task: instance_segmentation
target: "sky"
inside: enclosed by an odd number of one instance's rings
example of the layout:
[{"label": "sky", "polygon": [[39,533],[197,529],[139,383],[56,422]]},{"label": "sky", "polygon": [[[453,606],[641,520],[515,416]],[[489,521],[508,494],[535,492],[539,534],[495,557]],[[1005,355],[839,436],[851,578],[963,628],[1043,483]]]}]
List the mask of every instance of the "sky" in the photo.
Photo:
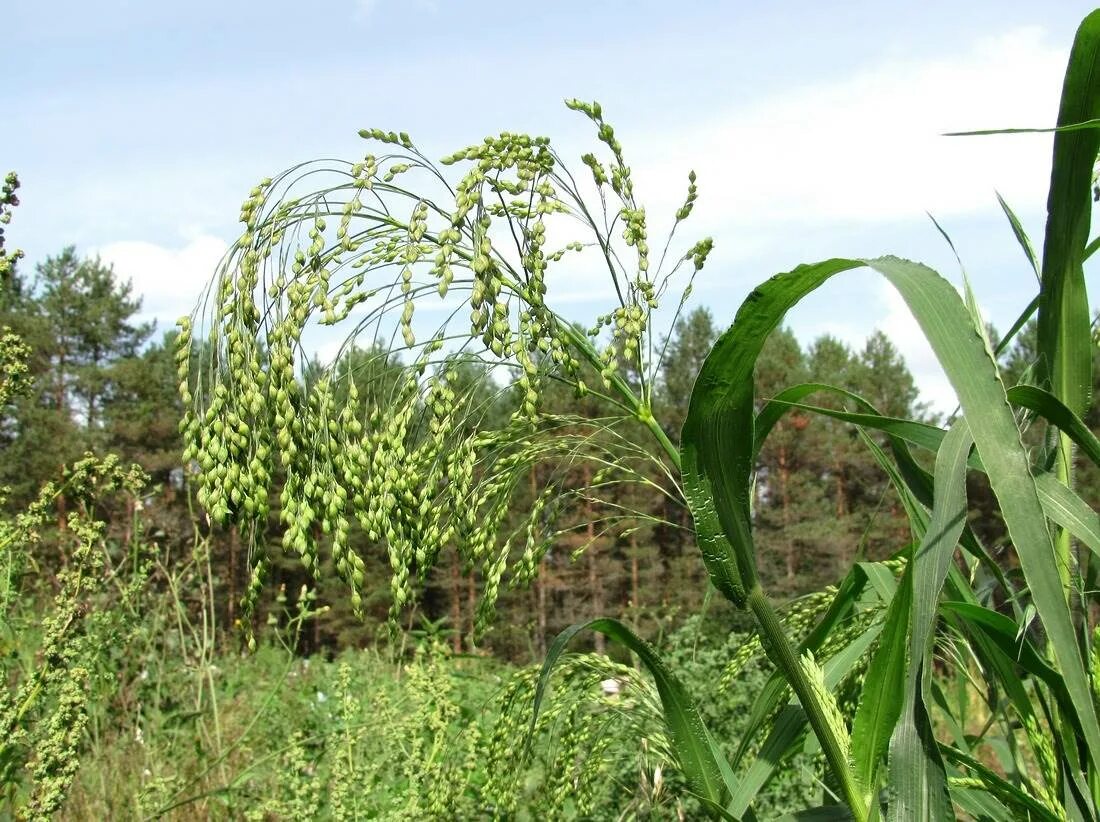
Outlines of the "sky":
[{"label": "sky", "polygon": [[[1017,212],[1037,245],[1041,241],[1051,146],[1049,135],[945,137],[950,130],[1052,126],[1072,32],[1091,6],[1075,2],[711,2],[573,2],[533,3],[361,0],[157,3],[6,0],[0,13],[6,56],[6,126],[0,133],[0,165],[20,173],[22,202],[8,231],[9,244],[24,248],[31,265],[73,243],[82,254],[99,254],[144,297],[143,314],[165,330],[191,309],[227,247],[238,235],[239,204],[257,180],[316,156],[359,159],[366,149],[356,132],[365,126],[408,131],[428,155],[437,157],[501,130],[547,135],[567,158],[593,147],[590,124],[563,106],[563,98],[598,99],[626,149],[639,197],[651,214],[672,213],[682,200],[687,170],[697,171],[700,197],[689,231],[714,237],[716,247],[692,295],[724,327],[752,286],[778,272],[826,257],[894,254],[925,262],[959,285],[960,265],[929,218],[932,214],[952,237],[986,317],[1004,331],[1035,293],[1035,280],[996,201],[998,190]],[[898,295],[873,274],[852,272],[825,287],[793,311],[788,322],[803,342],[829,332],[857,347],[875,327],[886,331],[902,351],[927,401],[943,412],[953,407],[953,395]],[[582,277],[558,290],[570,319],[589,320],[601,309]]]}]

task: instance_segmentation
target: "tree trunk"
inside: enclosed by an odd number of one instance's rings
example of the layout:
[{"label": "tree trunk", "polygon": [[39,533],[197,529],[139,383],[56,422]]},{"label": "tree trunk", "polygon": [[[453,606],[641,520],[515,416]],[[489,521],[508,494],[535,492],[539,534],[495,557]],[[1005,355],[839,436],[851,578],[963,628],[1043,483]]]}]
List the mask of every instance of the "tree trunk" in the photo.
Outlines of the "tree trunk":
[{"label": "tree trunk", "polygon": [[459,564],[459,558],[455,555],[451,568],[451,624],[453,629],[452,642],[452,649],[454,653],[461,653],[463,630],[461,602],[461,576]]},{"label": "tree trunk", "polygon": [[[584,514],[586,521],[586,546],[585,551],[587,559],[588,579],[588,584],[592,605],[591,618],[604,616],[604,608],[602,580],[598,572],[595,542],[595,528],[593,507],[590,500],[586,499],[584,507]],[[597,654],[604,655],[606,651],[606,639],[604,635],[597,632],[594,639],[594,649]],[[586,464],[584,468],[584,488],[589,488],[592,482],[591,467]]]},{"label": "tree trunk", "polygon": [[630,562],[631,570],[631,591],[630,604],[632,608],[636,609],[640,608],[639,562],[638,555],[638,546],[636,532],[632,532],[630,536],[630,542],[631,558]]},{"label": "tree trunk", "polygon": [[[64,370],[65,364],[64,351],[59,355],[58,368],[55,384],[55,403],[59,414],[67,416],[67,404],[65,400]],[[67,509],[65,496],[63,492],[58,494],[56,500],[57,522],[59,532],[64,533],[67,526]],[[59,484],[63,479],[65,467],[63,463],[59,468]]]},{"label": "tree trunk", "polygon": [[848,509],[845,483],[842,471],[842,467],[839,460],[834,460],[833,466],[835,481],[835,491],[836,515],[838,519],[845,517],[848,513]]},{"label": "tree trunk", "polygon": [[785,446],[780,446],[778,455],[779,469],[780,493],[782,519],[786,549],[785,563],[787,580],[793,581],[796,574],[797,559],[795,555],[795,544],[790,535],[790,515],[789,482],[790,470],[787,457],[787,451]]},{"label": "tree trunk", "polygon": [[538,651],[540,659],[545,657],[547,648],[547,601],[546,590],[548,581],[546,577],[549,572],[545,558],[541,558],[539,565],[539,571],[535,581],[537,634],[536,639]]}]

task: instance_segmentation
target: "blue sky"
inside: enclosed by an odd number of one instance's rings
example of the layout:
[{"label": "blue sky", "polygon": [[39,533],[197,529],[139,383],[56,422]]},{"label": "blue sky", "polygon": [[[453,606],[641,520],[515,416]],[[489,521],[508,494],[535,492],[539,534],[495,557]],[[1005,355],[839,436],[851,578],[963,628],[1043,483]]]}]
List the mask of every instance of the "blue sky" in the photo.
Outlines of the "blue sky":
[{"label": "blue sky", "polygon": [[[1034,281],[996,205],[995,188],[1012,203],[1037,241],[1041,236],[1050,142],[1048,136],[943,138],[944,130],[1051,124],[1063,68],[1075,26],[1090,6],[1073,2],[881,3],[511,3],[367,0],[291,3],[7,2],[0,16],[5,35],[8,126],[0,135],[0,160],[22,176],[22,203],[8,236],[35,262],[71,243],[111,261],[146,297],[146,311],[165,327],[191,308],[224,248],[237,234],[238,203],[257,180],[304,159],[321,156],[358,158],[365,149],[356,132],[365,125],[407,131],[435,157],[501,129],[546,134],[569,155],[591,146],[588,125],[560,104],[566,96],[600,100],[622,140],[651,213],[675,208],[689,167],[699,172],[700,198],[694,229],[715,236],[716,250],[694,294],[725,323],[754,283],[801,262],[827,257],[892,253],[923,260],[958,282],[958,266],[924,212],[934,213],[955,240],[988,318],[1004,329],[1033,293]],[[869,276],[854,275],[824,290],[791,316],[795,330],[805,340],[828,330],[856,344],[874,327],[884,328],[901,347],[930,400],[946,409],[951,395],[896,296]],[[595,311],[581,296],[573,304],[580,320]]]}]

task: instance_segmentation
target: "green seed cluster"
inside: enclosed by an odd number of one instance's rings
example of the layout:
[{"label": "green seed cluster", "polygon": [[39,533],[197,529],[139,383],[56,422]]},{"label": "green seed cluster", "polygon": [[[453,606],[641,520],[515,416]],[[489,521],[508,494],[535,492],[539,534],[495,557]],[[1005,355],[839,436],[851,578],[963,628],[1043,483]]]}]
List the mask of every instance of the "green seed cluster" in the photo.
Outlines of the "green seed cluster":
[{"label": "green seed cluster", "polygon": [[[251,576],[243,604],[247,612],[261,591],[270,558],[266,530],[277,529],[281,546],[315,574],[330,557],[355,609],[361,608],[365,563],[351,546],[355,526],[385,551],[391,570],[392,617],[396,620],[444,549],[457,551],[466,570],[480,574],[485,592],[475,620],[479,630],[488,625],[503,585],[529,583],[548,544],[550,491],[539,497],[524,528],[506,535],[509,500],[534,461],[570,454],[577,443],[541,426],[544,384],[551,378],[572,382],[580,394],[588,390],[579,377],[582,360],[599,369],[609,384],[625,363],[641,367],[652,314],[670,274],[651,262],[649,228],[619,142],[598,104],[568,103],[593,121],[610,161],[583,157],[598,184],[618,199],[613,213],[598,224],[546,138],[505,132],[444,157],[441,165],[463,167],[453,184],[403,133],[364,128],[360,135],[374,144],[362,160],[332,168],[309,163],[257,184],[241,206],[242,233],[207,294],[208,313],[181,320],[177,361],[186,462],[198,475],[199,501],[216,523],[237,523],[250,545]],[[622,303],[597,324],[612,327],[605,347],[563,322],[547,303],[549,270],[568,253],[597,247],[610,266]],[[345,351],[363,334],[406,354],[403,379],[381,399],[358,375],[302,362],[312,327],[352,323]],[[513,418],[502,431],[480,432],[479,396],[459,388],[446,360],[453,345],[479,359],[511,369],[519,399]],[[448,317],[468,317],[469,325],[457,332],[446,323],[432,334],[422,332],[424,300],[462,301]],[[551,221],[562,215],[580,219],[588,234],[552,251],[548,245]],[[698,197],[693,174],[677,222],[687,217]],[[702,265],[709,241],[680,256]],[[304,180],[321,180],[303,195]]]},{"label": "green seed cluster", "polygon": [[[545,755],[544,778],[528,801],[550,818],[572,803],[582,817],[591,812],[599,790],[606,784],[614,752],[633,751],[638,761],[654,756],[665,771],[674,766],[655,687],[634,669],[593,654],[575,654],[562,657],[555,666],[551,682],[530,735],[534,693],[541,669],[536,665],[514,673],[498,698],[500,717],[491,734],[486,754],[490,779],[484,794],[498,809],[498,818],[512,818],[525,787],[520,783],[534,754]],[[619,695],[605,695],[600,684],[607,679],[616,679],[620,687]],[[532,744],[517,755],[516,739],[532,739]]]},{"label": "green seed cluster", "polygon": [[527,519],[525,534],[525,548],[515,570],[517,582],[524,585],[530,584],[537,575],[539,564],[553,543],[553,533],[545,526],[549,520],[547,508],[562,492],[555,485],[547,485],[533,503]]},{"label": "green seed cluster", "polygon": [[824,709],[825,719],[833,736],[837,741],[840,747],[842,757],[846,760],[850,760],[850,734],[846,723],[833,694],[828,688],[825,682],[823,669],[816,661],[813,654],[808,651],[802,655],[800,662],[815,696]]},{"label": "green seed cluster", "polygon": [[88,685],[91,675],[87,668],[77,666],[68,671],[60,685],[57,704],[48,720],[45,732],[36,745],[30,772],[35,788],[26,808],[26,818],[48,820],[62,807],[69,786],[82,763],[79,756],[88,722]]},{"label": "green seed cluster", "polygon": [[[549,264],[561,259],[566,250],[580,249],[580,243],[572,242],[562,251],[546,253],[546,216],[569,211],[551,181],[556,161],[546,138],[503,133],[442,159],[444,166],[465,160],[475,163],[458,184],[451,228],[441,233],[442,246],[436,261],[442,294],[449,285],[452,255],[463,223],[470,220],[470,337],[477,338],[497,358],[516,361],[520,368],[518,384],[523,396],[522,413],[532,420],[537,414],[540,373],[536,357],[543,357],[574,376],[580,364],[558,331],[558,318],[546,307],[546,275]],[[519,248],[518,281],[504,267],[504,260],[494,247],[491,229],[495,218],[508,220]],[[511,309],[510,298],[522,304],[518,310]]]},{"label": "green seed cluster", "polygon": [[[829,607],[838,591],[833,585],[794,600],[783,612],[780,617],[786,635],[796,642],[800,642],[810,631]],[[745,667],[749,662],[763,654],[764,648],[758,634],[754,634],[751,638],[740,644],[723,669],[720,680],[722,688],[730,687],[740,676]]]},{"label": "green seed cluster", "polygon": [[1038,720],[1034,714],[1023,717],[1023,724],[1041,779],[1030,784],[1030,792],[1038,797],[1048,808],[1062,810],[1058,795],[1059,775],[1058,761],[1053,748],[1051,735],[1041,728]]},{"label": "green seed cluster", "polygon": [[29,390],[31,383],[28,362],[31,351],[18,335],[14,334],[6,327],[0,327],[0,407],[4,406],[20,395]]},{"label": "green seed cluster", "polygon": [[0,289],[5,287],[15,265],[24,255],[23,251],[18,249],[11,251],[5,250],[5,239],[4,235],[5,227],[11,222],[13,209],[20,204],[17,193],[20,183],[17,175],[13,172],[9,172],[0,186]]},{"label": "green seed cluster", "polygon": [[[30,386],[29,370],[27,365],[31,352],[27,345],[7,327],[0,326],[0,408],[10,402],[14,397],[27,391]],[[11,222],[12,210],[20,203],[16,192],[20,185],[17,176],[9,172],[0,188],[0,306],[4,303],[5,291],[8,287],[16,262],[24,256],[21,250],[8,251],[5,247],[4,227]]]}]

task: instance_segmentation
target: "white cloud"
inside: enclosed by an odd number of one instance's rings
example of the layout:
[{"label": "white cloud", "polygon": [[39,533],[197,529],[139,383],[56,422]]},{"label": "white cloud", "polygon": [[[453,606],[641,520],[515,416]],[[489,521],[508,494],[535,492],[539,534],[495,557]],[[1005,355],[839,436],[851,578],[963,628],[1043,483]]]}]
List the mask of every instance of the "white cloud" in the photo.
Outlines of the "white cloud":
[{"label": "white cloud", "polygon": [[354,16],[356,20],[361,21],[369,18],[379,5],[379,0],[355,0],[354,9]]},{"label": "white cloud", "polygon": [[[1024,28],[981,40],[955,56],[932,59],[893,60],[866,67],[852,76],[795,87],[748,106],[719,108],[701,121],[628,141],[641,196],[662,214],[682,202],[689,167],[699,174],[700,199],[691,231],[714,233],[717,246],[710,266],[726,267],[796,260],[812,246],[814,255],[858,252],[846,243],[856,225],[876,239],[873,254],[882,250],[882,232],[927,222],[926,211],[956,223],[972,216],[998,213],[993,191],[1000,190],[1021,214],[1042,214],[1049,177],[1051,135],[942,136],[948,132],[1007,127],[1046,127],[1054,124],[1066,53],[1046,42],[1042,29]],[[841,298],[829,289],[790,320],[804,343],[828,332],[859,349],[872,329],[882,329],[898,347],[927,402],[942,414],[956,408],[955,394],[922,333],[899,294],[876,274],[846,274]],[[758,280],[777,269],[759,270]]]},{"label": "white cloud", "polygon": [[94,250],[105,262],[112,264],[118,278],[132,281],[134,293],[144,297],[142,317],[146,319],[157,318],[161,326],[170,325],[178,317],[188,313],[193,309],[203,289],[213,276],[220,261],[228,249],[227,243],[219,238],[199,233],[180,248],[169,248],[145,241],[124,241],[111,243]]},{"label": "white cloud", "polygon": [[[685,171],[692,167],[700,174],[701,209],[719,226],[743,227],[782,222],[888,221],[921,217],[926,209],[944,217],[988,210],[994,188],[1005,191],[1011,201],[1041,207],[1049,170],[1050,135],[943,137],[944,132],[1015,126],[1050,126],[1055,119],[1065,52],[1048,44],[1039,28],[1024,28],[976,42],[972,48],[957,56],[928,60],[896,60],[873,65],[845,79],[806,84],[746,107],[725,109],[671,132],[650,134],[635,170],[652,193],[672,207],[683,196]],[[636,155],[639,143],[632,139],[631,151]]]},{"label": "white cloud", "polygon": [[922,331],[899,292],[878,274],[866,268],[845,274],[855,282],[850,285],[865,295],[865,313],[854,319],[839,319],[822,311],[823,320],[804,322],[796,325],[795,329],[804,345],[826,334],[836,337],[857,352],[862,349],[868,336],[875,330],[880,330],[890,338],[903,358],[920,391],[920,401],[929,403],[934,413],[947,414],[956,409],[957,399],[955,393]]},{"label": "white cloud", "polygon": [[955,393],[922,331],[899,292],[885,281],[880,281],[879,298],[885,305],[885,316],[875,327],[888,335],[902,355],[921,392],[921,400],[929,402],[934,410],[941,413],[949,413],[958,405]]}]

